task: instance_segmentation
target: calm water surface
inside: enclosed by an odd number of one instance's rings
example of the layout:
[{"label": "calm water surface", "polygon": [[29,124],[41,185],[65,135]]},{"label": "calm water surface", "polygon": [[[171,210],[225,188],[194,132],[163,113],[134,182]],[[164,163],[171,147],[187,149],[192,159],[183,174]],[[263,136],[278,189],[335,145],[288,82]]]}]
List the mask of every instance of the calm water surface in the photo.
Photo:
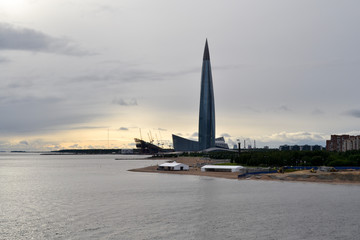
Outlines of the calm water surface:
[{"label": "calm water surface", "polygon": [[133,156],[105,155],[65,156],[55,156],[32,154],[12,154],[0,153],[0,239],[360,239],[359,219],[360,215],[360,186],[307,183],[228,180],[205,177],[129,172],[128,169],[161,163],[163,161],[137,160],[126,160],[114,161],[115,158],[129,158]]}]

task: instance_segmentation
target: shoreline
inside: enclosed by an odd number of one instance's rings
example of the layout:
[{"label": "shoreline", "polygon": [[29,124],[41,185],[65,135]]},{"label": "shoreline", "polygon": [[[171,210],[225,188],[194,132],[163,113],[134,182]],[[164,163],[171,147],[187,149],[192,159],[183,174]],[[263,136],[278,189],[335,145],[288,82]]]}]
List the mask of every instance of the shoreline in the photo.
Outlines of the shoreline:
[{"label": "shoreline", "polygon": [[178,157],[180,158],[168,159],[155,159],[158,160],[171,161],[175,161],[186,164],[190,166],[190,170],[186,171],[165,171],[157,170],[157,166],[151,166],[140,168],[134,169],[130,169],[127,171],[149,173],[172,174],[182,175],[205,176],[210,177],[230,179],[242,181],[244,180],[267,181],[301,182],[323,183],[332,184],[360,185],[360,171],[349,171],[329,172],[325,172],[317,171],[316,173],[312,173],[308,170],[304,170],[286,173],[269,173],[254,175],[244,178],[238,178],[239,172],[202,172],[200,168],[201,164],[212,164],[217,160],[205,159],[198,157]]},{"label": "shoreline", "polygon": [[282,174],[280,173],[264,174],[254,175],[247,179],[252,180],[274,181],[295,182],[301,182],[322,183],[333,184],[360,185],[360,171],[350,171],[328,172],[323,172],[317,171],[316,173],[312,173],[308,170],[302,170],[300,171],[291,172]]}]

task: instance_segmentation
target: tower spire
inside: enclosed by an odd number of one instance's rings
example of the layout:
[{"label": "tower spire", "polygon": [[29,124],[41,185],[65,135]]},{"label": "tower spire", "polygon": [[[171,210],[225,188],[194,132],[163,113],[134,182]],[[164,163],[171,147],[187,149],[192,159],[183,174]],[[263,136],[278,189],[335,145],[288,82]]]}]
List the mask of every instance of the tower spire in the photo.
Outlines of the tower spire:
[{"label": "tower spire", "polygon": [[206,38],[205,48],[204,51],[203,60],[210,60],[210,54],[209,53],[208,42]]}]

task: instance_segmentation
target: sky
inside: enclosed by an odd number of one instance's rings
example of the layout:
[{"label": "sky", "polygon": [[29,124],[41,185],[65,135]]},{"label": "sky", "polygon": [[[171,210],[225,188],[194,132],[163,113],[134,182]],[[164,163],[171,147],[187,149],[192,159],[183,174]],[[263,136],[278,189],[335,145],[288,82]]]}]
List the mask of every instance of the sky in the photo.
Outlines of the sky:
[{"label": "sky", "polygon": [[186,138],[197,139],[202,57],[206,38],[208,39],[214,87],[217,137],[224,136],[231,147],[238,141],[253,145],[255,139],[257,147],[301,144],[319,144],[323,146],[331,134],[360,134],[360,98],[358,93],[360,88],[360,31],[358,25],[360,21],[360,1],[356,0],[196,0],[76,0],[0,0],[0,150],[55,150],[71,148],[134,148],[134,138],[152,139],[167,148],[172,145],[171,134],[177,134]]}]

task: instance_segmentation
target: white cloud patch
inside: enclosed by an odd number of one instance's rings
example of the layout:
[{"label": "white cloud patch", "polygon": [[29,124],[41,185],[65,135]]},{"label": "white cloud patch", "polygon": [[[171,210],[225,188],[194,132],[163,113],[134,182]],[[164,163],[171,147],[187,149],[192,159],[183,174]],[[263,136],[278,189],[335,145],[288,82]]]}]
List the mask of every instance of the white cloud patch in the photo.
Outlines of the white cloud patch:
[{"label": "white cloud patch", "polygon": [[227,133],[224,133],[219,136],[230,138],[231,136],[231,135]]},{"label": "white cloud patch", "polygon": [[17,27],[13,25],[5,23],[0,23],[0,50],[18,50],[22,51],[43,52],[62,54],[69,55],[77,56],[92,55],[93,53],[81,49],[76,43],[69,39],[52,37],[34,29]]},{"label": "white cloud patch", "polygon": [[268,143],[291,144],[297,144],[301,145],[308,144],[319,144],[324,145],[325,141],[328,136],[324,134],[317,133],[311,132],[279,132],[281,133],[277,133],[261,138],[257,138],[262,142]]},{"label": "white cloud patch", "polygon": [[0,141],[0,151],[50,151],[57,150],[61,148],[61,146],[59,143],[55,142],[46,141],[41,139],[35,139],[30,141],[24,140],[18,142],[4,141],[6,140]]},{"label": "white cloud patch", "polygon": [[72,145],[68,148],[75,149],[81,149],[81,145],[80,147],[78,144],[74,144]]},{"label": "white cloud patch", "polygon": [[276,133],[266,136],[243,137],[235,139],[236,138],[230,138],[226,141],[229,145],[230,149],[239,142],[240,142],[242,149],[244,146],[244,140],[246,149],[249,145],[254,148],[254,140],[257,148],[261,148],[265,146],[269,146],[272,148],[277,148],[281,145],[307,145],[305,144],[312,145],[318,145],[325,146],[326,142],[330,135],[320,133],[312,132],[279,132],[281,133]]}]

